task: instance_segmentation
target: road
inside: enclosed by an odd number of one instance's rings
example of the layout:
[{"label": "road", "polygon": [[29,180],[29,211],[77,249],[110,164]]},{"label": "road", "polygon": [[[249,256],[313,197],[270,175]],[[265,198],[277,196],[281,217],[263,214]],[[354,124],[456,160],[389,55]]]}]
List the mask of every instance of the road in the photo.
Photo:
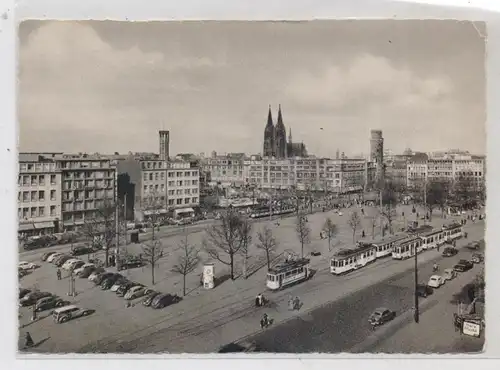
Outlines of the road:
[{"label": "road", "polygon": [[[256,342],[264,352],[289,353],[326,352],[332,353],[347,352],[374,332],[367,321],[370,314],[378,307],[386,307],[396,312],[398,317],[413,307],[414,297],[414,274],[411,270],[399,274],[354,293],[344,299],[328,304],[309,313],[302,317],[296,318],[246,339]],[[451,267],[461,258],[470,257],[470,251],[463,249],[453,258],[439,258],[438,262],[442,269]],[[433,261],[419,267],[420,282],[424,283],[432,274]],[[425,299],[430,300],[434,299],[432,295]],[[446,289],[444,285],[440,290]],[[475,270],[480,270],[476,265]],[[452,281],[446,284],[451,285]]]}]

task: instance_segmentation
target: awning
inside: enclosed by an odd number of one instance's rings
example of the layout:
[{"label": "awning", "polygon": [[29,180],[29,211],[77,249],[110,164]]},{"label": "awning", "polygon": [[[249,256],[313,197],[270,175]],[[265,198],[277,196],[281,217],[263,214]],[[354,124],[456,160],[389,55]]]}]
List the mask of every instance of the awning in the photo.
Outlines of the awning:
[{"label": "awning", "polygon": [[48,221],[46,222],[42,222],[36,223],[34,224],[36,229],[37,229],[54,228],[54,222],[52,221]]},{"label": "awning", "polygon": [[180,213],[194,213],[194,209],[192,208],[185,208],[181,209],[176,209],[175,212],[179,214]]},{"label": "awning", "polygon": [[144,213],[145,216],[149,216],[155,214],[166,214],[167,212],[167,210],[165,209],[162,209],[158,210],[145,210]]},{"label": "awning", "polygon": [[33,223],[28,223],[30,224],[20,224],[18,230],[19,231],[21,231],[34,230],[35,228]]}]

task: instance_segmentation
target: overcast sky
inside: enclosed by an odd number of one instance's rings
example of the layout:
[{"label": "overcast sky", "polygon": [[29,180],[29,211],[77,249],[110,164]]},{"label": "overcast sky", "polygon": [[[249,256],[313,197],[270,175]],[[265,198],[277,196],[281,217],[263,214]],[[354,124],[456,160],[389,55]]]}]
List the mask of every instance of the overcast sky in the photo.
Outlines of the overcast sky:
[{"label": "overcast sky", "polygon": [[261,152],[268,107],[271,103],[275,120],[280,103],[286,128],[291,128],[294,141],[303,141],[312,153],[333,157],[337,149],[348,154],[368,153],[370,128],[383,129],[385,147],[401,153],[406,147],[424,151],[459,148],[485,154],[485,43],[475,28],[484,33],[484,25],[453,21],[363,21],[280,22],[125,22],[95,21],[75,22],[25,21],[20,26],[19,126],[21,151],[115,152],[142,151],[158,151],[157,130],[168,129],[171,133],[171,152]]}]

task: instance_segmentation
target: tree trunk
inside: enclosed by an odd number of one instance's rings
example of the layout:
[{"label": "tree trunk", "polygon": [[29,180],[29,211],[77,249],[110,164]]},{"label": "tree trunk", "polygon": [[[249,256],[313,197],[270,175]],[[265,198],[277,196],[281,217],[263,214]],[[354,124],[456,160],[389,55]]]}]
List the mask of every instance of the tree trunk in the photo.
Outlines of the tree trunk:
[{"label": "tree trunk", "polygon": [[155,273],[155,268],[154,257],[151,262],[151,270],[152,276],[151,274],[152,280],[152,285],[155,285],[155,276],[154,271]]},{"label": "tree trunk", "polygon": [[235,280],[234,275],[234,254],[232,253],[230,253],[230,270],[231,280]]},{"label": "tree trunk", "polygon": [[304,255],[304,243],[302,240],[301,245],[301,256],[303,259]]},{"label": "tree trunk", "polygon": [[186,296],[186,273],[183,273],[183,296]]},{"label": "tree trunk", "polygon": [[331,238],[329,235],[328,242],[329,251],[331,251]]},{"label": "tree trunk", "polygon": [[355,234],[356,230],[354,228],[353,230],[353,244],[355,244]]},{"label": "tree trunk", "polygon": [[267,266],[269,271],[270,267],[270,257],[269,250],[266,250]]},{"label": "tree trunk", "polygon": [[109,247],[110,246],[106,245],[105,252],[105,266],[106,268],[109,267]]}]

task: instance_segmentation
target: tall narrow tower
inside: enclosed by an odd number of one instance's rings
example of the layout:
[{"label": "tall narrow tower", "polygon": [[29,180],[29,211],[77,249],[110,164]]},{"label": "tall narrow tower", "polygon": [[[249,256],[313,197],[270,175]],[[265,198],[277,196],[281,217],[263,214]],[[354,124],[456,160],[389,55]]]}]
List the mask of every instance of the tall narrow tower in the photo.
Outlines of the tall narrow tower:
[{"label": "tall narrow tower", "polygon": [[159,133],[159,149],[160,159],[165,160],[163,161],[168,160],[169,156],[169,131],[167,130],[160,130]]},{"label": "tall narrow tower", "polygon": [[376,178],[377,184],[381,184],[384,180],[384,172],[383,165],[384,167],[383,158],[383,144],[384,142],[381,130],[371,130],[370,149],[370,161],[375,162],[376,166]]},{"label": "tall narrow tower", "polygon": [[264,132],[263,152],[263,156],[267,157],[271,157],[275,156],[275,130],[272,116],[271,107],[270,105],[269,108],[267,122]]},{"label": "tall narrow tower", "polygon": [[275,143],[276,147],[275,154],[276,152],[276,157],[281,159],[286,158],[287,151],[286,148],[286,129],[283,122],[282,114],[281,109],[281,105],[279,105],[277,122],[275,132]]}]

